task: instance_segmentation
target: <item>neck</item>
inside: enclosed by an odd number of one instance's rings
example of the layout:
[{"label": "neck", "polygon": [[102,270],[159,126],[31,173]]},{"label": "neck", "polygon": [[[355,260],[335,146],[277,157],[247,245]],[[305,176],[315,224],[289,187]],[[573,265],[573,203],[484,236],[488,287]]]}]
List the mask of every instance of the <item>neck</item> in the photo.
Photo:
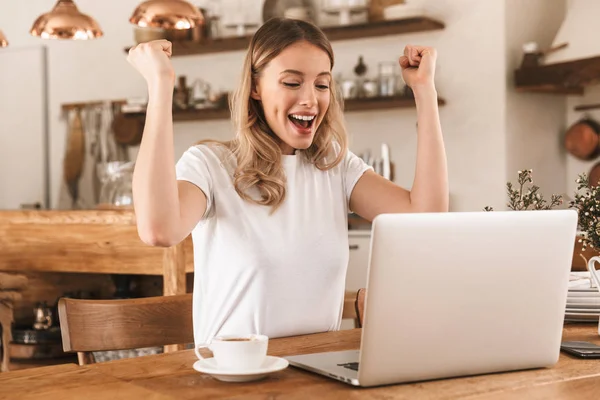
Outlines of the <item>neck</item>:
[{"label": "neck", "polygon": [[287,144],[285,143],[281,143],[280,146],[282,153],[282,155],[294,155],[296,149],[295,149]]}]

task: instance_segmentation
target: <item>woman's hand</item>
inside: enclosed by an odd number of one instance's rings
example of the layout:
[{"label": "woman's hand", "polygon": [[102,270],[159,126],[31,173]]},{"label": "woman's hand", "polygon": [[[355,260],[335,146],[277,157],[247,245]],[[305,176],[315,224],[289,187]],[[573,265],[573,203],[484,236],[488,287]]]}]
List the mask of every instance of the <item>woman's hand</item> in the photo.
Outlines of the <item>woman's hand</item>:
[{"label": "woman's hand", "polygon": [[145,43],[141,43],[131,48],[128,55],[127,60],[145,79],[148,84],[167,79],[174,85],[175,79],[175,73],[170,59],[172,54],[172,43],[166,40],[155,40]]},{"label": "woman's hand", "polygon": [[414,90],[418,90],[419,87],[426,86],[434,87],[434,77],[436,64],[437,54],[436,50],[431,47],[407,45],[404,50],[404,55],[399,60],[402,71],[402,76],[406,84]]}]

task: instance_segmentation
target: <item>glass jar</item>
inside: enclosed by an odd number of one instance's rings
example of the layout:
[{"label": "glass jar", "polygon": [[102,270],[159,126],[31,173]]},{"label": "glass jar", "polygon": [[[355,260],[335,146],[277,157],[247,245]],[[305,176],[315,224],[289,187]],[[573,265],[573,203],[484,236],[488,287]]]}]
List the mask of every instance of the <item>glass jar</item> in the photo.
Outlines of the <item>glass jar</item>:
[{"label": "glass jar", "polygon": [[104,168],[100,170],[100,176],[101,186],[99,202],[102,204],[106,204],[119,207],[128,207],[133,206],[132,183],[134,162],[115,161],[106,163]]},{"label": "glass jar", "polygon": [[379,82],[379,96],[393,96],[396,91],[396,80],[395,67],[396,63],[392,62],[380,62],[379,65],[379,74],[378,78]]}]

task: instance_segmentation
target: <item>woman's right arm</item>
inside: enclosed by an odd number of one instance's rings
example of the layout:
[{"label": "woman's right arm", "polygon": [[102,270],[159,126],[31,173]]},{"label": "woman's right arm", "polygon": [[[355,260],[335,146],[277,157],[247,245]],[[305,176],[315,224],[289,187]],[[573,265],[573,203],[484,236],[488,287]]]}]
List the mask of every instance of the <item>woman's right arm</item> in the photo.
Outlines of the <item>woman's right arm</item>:
[{"label": "woman's right arm", "polygon": [[155,246],[172,246],[186,238],[205,213],[207,205],[206,195],[196,186],[186,181],[177,181],[175,167],[173,136],[172,103],[175,74],[170,61],[171,51],[171,43],[165,40],[160,40],[140,44],[130,50],[128,60],[145,78],[148,86],[148,101],[145,126],[133,176],[133,198],[139,236],[145,243]]}]

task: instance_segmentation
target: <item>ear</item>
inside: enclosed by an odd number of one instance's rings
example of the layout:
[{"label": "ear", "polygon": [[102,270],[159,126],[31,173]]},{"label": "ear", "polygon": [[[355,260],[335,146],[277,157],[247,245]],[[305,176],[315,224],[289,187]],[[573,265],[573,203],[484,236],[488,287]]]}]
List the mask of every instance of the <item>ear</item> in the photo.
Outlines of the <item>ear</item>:
[{"label": "ear", "polygon": [[261,97],[259,93],[258,83],[253,83],[252,86],[251,90],[250,97],[258,101],[261,101]]}]

